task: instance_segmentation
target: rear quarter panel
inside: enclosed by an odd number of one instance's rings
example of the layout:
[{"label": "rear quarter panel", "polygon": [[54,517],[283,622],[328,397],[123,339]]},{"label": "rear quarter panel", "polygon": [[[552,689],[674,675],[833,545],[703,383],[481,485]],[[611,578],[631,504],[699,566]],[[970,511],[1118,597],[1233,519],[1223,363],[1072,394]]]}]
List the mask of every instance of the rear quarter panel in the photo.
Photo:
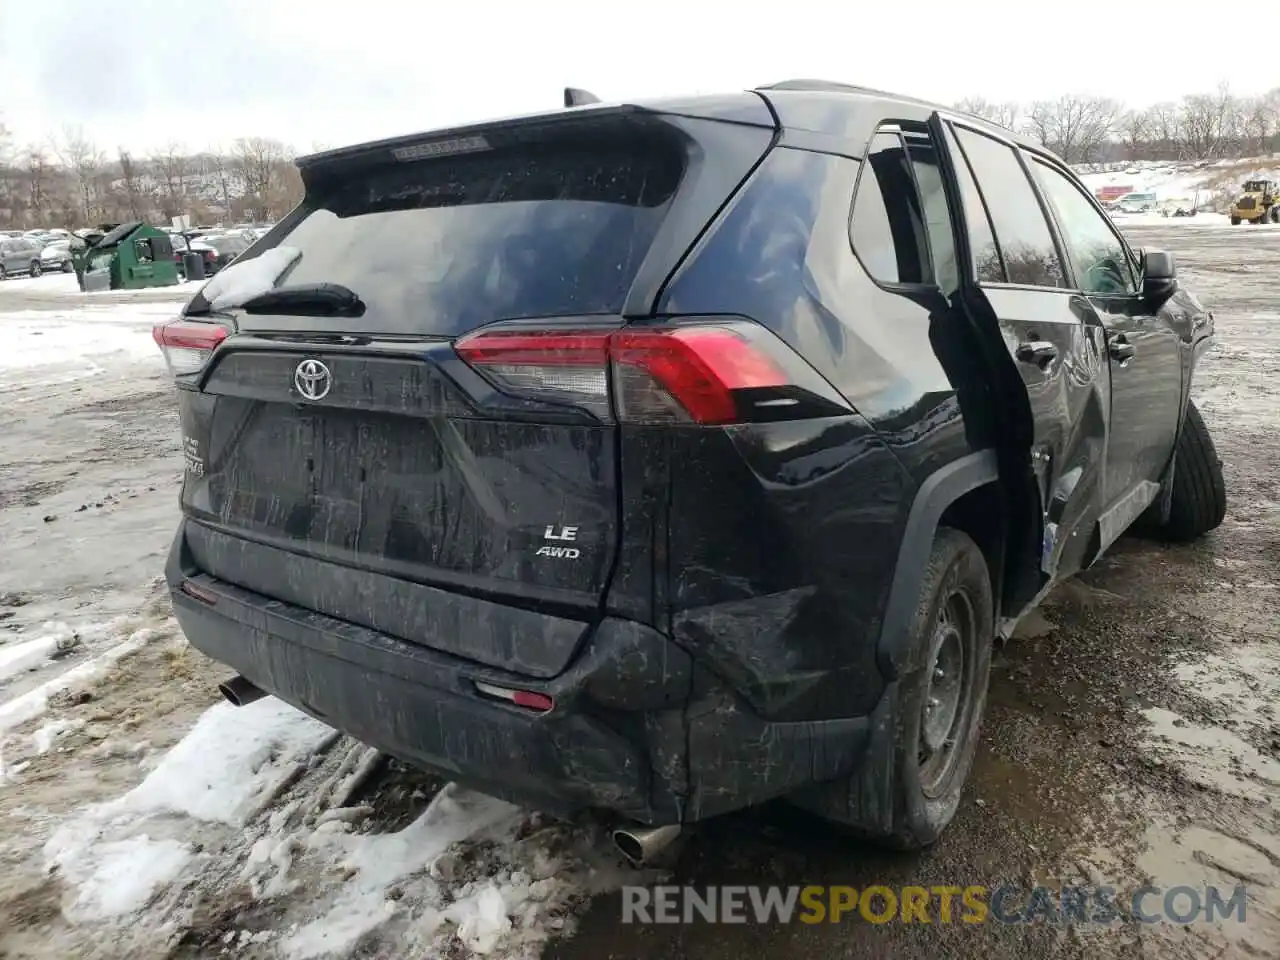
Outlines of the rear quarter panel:
[{"label": "rear quarter panel", "polygon": [[859,163],[847,156],[780,147],[771,153],[682,271],[674,277],[658,309],[663,314],[734,314],[760,321],[804,357],[852,403],[858,414],[829,420],[688,431],[672,442],[666,503],[671,625],[675,638],[705,664],[726,676],[766,717],[790,720],[854,716],[868,709],[884,687],[874,656],[899,545],[913,497],[923,477],[973,450],[978,440],[967,435],[958,393],[939,356],[947,356],[948,331],[942,323],[945,303],[927,304],[875,285],[857,261],[849,241],[848,219]]}]

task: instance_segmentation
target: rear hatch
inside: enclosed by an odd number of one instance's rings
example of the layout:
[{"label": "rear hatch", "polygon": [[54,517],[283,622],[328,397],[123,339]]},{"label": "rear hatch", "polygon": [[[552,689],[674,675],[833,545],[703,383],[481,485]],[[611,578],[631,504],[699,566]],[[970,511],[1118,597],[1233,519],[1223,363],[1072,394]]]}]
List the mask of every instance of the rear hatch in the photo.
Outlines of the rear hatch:
[{"label": "rear hatch", "polygon": [[632,317],[647,313],[665,277],[771,144],[772,120],[758,101],[759,123],[729,122],[629,108],[601,108],[335,152],[300,163],[307,195],[299,210],[206,286],[181,319],[155,332],[178,382],[187,470],[182,497],[190,560],[201,572],[271,597],[484,663],[544,678],[560,672],[600,614],[620,540],[619,441],[604,343]]}]

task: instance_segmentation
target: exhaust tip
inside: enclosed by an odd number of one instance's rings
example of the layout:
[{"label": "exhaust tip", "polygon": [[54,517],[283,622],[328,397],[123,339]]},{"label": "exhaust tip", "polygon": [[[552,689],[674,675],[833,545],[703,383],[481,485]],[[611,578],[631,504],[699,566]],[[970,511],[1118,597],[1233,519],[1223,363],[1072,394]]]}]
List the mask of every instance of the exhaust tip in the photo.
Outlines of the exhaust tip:
[{"label": "exhaust tip", "polygon": [[621,829],[613,831],[612,838],[615,845],[624,856],[634,864],[640,865],[644,858],[644,850],[638,839],[628,831]]},{"label": "exhaust tip", "polygon": [[225,700],[234,706],[239,707],[252,703],[266,696],[266,692],[256,686],[242,676],[236,676],[219,684],[218,689]]},{"label": "exhaust tip", "polygon": [[682,829],[679,824],[657,827],[623,827],[613,830],[611,837],[619,851],[635,866],[651,863],[667,850],[680,835]]}]

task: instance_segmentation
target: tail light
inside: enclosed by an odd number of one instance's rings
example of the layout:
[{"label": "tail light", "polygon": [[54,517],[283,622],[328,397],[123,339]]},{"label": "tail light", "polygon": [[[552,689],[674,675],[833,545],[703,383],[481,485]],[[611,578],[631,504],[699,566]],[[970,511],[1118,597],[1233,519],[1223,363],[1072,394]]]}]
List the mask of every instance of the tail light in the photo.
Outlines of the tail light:
[{"label": "tail light", "polygon": [[454,345],[458,355],[505,393],[583,408],[606,420],[614,413],[624,422],[719,424],[842,414],[850,411],[848,404],[817,372],[767,329],[749,321],[726,320],[604,330],[530,329],[524,326],[480,331],[463,337]]},{"label": "tail light", "polygon": [[170,371],[175,377],[198,372],[205,367],[217,346],[229,335],[226,328],[218,324],[183,320],[179,319],[153,327],[153,337],[160,348]]}]

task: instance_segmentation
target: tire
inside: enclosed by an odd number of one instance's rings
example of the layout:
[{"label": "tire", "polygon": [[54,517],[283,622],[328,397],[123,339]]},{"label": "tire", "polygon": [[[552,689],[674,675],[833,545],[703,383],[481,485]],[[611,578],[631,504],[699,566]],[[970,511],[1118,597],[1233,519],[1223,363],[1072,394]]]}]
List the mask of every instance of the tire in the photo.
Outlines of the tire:
[{"label": "tire", "polygon": [[1231,216],[1230,221],[1231,225],[1235,226],[1240,224],[1241,218],[1237,216]]},{"label": "tire", "polygon": [[1210,433],[1194,403],[1189,403],[1177,444],[1169,518],[1158,530],[1161,537],[1171,542],[1189,542],[1218,527],[1225,517],[1226,495],[1222,466]]},{"label": "tire", "polygon": [[3,264],[0,264],[0,281],[7,280],[8,276],[7,271]]},{"label": "tire", "polygon": [[73,264],[69,261],[65,261],[62,265],[61,270],[62,273],[69,273],[73,272],[74,268]]},{"label": "tire", "polygon": [[[934,843],[953,819],[976,752],[987,689],[994,631],[994,610],[989,572],[981,550],[966,533],[945,527],[938,530],[924,574],[912,627],[911,646],[899,677],[887,723],[880,735],[892,741],[881,745],[887,763],[870,762],[876,751],[874,744],[866,759],[847,781],[821,785],[820,812],[862,838],[898,850],[918,850]],[[932,730],[926,717],[935,718]],[[942,711],[936,715],[930,701]],[[947,706],[954,694],[954,707]]]},{"label": "tire", "polygon": [[32,261],[29,270],[29,276],[33,278],[37,278],[41,276],[42,272],[40,261]]}]

